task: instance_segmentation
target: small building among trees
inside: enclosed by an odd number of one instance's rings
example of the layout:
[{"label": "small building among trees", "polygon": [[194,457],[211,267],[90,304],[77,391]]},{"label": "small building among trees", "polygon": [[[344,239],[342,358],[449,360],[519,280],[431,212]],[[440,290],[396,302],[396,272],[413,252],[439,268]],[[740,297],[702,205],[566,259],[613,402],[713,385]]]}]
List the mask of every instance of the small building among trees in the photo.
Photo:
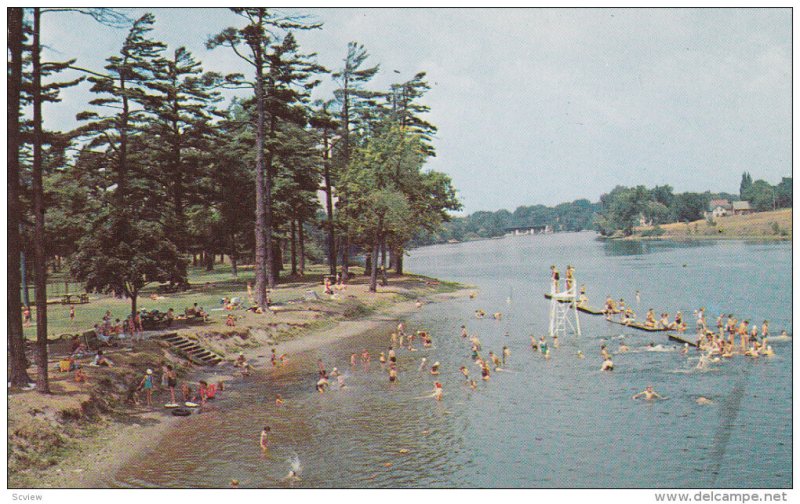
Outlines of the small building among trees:
[{"label": "small building among trees", "polygon": [[736,201],[732,203],[732,209],[733,215],[746,215],[754,212],[751,206],[749,201]]}]

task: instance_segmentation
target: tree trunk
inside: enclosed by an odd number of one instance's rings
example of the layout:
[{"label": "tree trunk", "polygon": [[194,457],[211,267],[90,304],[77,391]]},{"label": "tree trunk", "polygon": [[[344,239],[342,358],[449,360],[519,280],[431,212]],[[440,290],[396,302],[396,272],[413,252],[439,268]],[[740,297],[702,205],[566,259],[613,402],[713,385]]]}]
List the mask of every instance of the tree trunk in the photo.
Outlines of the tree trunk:
[{"label": "tree trunk", "polygon": [[[274,290],[277,279],[277,272],[280,271],[273,266],[277,263],[273,257],[273,229],[272,198],[272,183],[273,155],[272,146],[267,150],[266,167],[265,192],[265,227],[267,256],[266,260],[269,267],[267,273],[268,287]],[[277,126],[276,117],[274,113],[270,115],[270,139],[274,141]],[[270,77],[270,94],[273,94],[273,82]],[[276,264],[282,265],[282,260]]]},{"label": "tree trunk", "polygon": [[273,258],[272,269],[276,274],[277,278],[277,272],[284,270],[282,265],[283,261],[283,257],[281,251],[280,243],[274,241],[272,249],[272,256]]},{"label": "tree trunk", "polygon": [[22,8],[8,8],[8,44],[10,56],[8,84],[7,123],[7,211],[8,215],[7,242],[7,290],[9,369],[11,385],[17,387],[25,386],[31,381],[27,371],[24,336],[21,317],[20,289],[24,287],[26,307],[28,303],[24,271],[24,255],[21,250],[20,222],[21,218],[19,176],[19,154],[21,139],[19,126],[21,85],[22,81],[23,23],[24,12]]},{"label": "tree trunk", "polygon": [[137,307],[138,291],[135,291],[130,293],[131,303],[131,316],[134,318],[137,312]]},{"label": "tree trunk", "polygon": [[47,279],[45,245],[43,174],[42,147],[43,143],[42,120],[41,74],[40,47],[40,8],[34,8],[32,59],[33,71],[33,156],[32,179],[34,218],[34,259],[36,314],[37,344],[37,373],[36,388],[38,392],[49,395],[48,371],[46,280]]},{"label": "tree trunk", "polygon": [[234,278],[238,278],[238,254],[235,233],[231,233],[229,240],[230,240],[230,248],[229,255],[231,263],[231,268],[232,274]]},{"label": "tree trunk", "polygon": [[196,253],[192,253],[192,263],[193,267],[197,267],[198,265],[198,258]]},{"label": "tree trunk", "polygon": [[377,234],[373,240],[372,249],[372,256],[373,260],[370,266],[370,275],[369,292],[377,292],[377,270],[380,244]]},{"label": "tree trunk", "polygon": [[[25,253],[20,251],[20,263],[21,278],[23,293],[23,301],[25,306],[30,306],[30,300],[28,280],[28,270]],[[20,240],[21,242],[21,235]]]},{"label": "tree trunk", "polygon": [[349,251],[350,247],[349,238],[349,230],[345,229],[345,234],[342,247],[342,277],[343,281],[349,281]]},{"label": "tree trunk", "polygon": [[204,254],[205,258],[205,270],[208,271],[212,271],[214,270],[215,258],[215,253],[206,251]]},{"label": "tree trunk", "polygon": [[385,236],[381,241],[381,271],[380,269],[381,277],[381,286],[388,286],[388,279],[386,273],[387,266],[386,263],[387,256],[386,251],[387,246],[386,241]]},{"label": "tree trunk", "polygon": [[329,270],[331,275],[336,276],[337,263],[336,244],[334,230],[334,213],[332,198],[333,198],[330,171],[329,158],[328,133],[327,128],[323,134],[324,147],[323,154],[324,180],[326,196],[327,224],[327,234],[328,252]]},{"label": "tree trunk", "polygon": [[299,256],[299,273],[301,277],[304,276],[305,264],[304,236],[304,224],[302,218],[298,220],[298,234]]},{"label": "tree trunk", "polygon": [[264,103],[264,92],[263,63],[261,51],[255,50],[256,82],[257,118],[256,145],[256,199],[255,208],[256,216],[255,231],[255,303],[266,311],[267,268],[268,250],[268,245],[266,235],[266,213],[264,159],[264,122],[265,118]]},{"label": "tree trunk", "polygon": [[291,219],[290,234],[290,241],[291,269],[291,275],[296,276],[297,274],[297,265],[296,242],[296,221],[293,219]]},{"label": "tree trunk", "polygon": [[365,256],[364,273],[368,275],[371,270],[373,261],[372,260],[372,248],[370,245],[370,249],[365,253]]},{"label": "tree trunk", "polygon": [[398,248],[396,252],[396,266],[395,270],[396,274],[401,275],[403,275],[403,249],[398,247]]}]

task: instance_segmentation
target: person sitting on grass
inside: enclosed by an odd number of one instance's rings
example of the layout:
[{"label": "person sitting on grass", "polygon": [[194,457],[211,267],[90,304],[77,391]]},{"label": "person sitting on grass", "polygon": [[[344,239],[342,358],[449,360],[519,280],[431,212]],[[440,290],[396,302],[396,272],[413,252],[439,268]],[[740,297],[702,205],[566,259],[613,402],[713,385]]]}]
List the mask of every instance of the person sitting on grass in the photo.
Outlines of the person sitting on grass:
[{"label": "person sitting on grass", "polygon": [[87,385],[89,381],[88,379],[88,375],[80,368],[75,371],[74,377],[74,381],[77,383],[87,383]]},{"label": "person sitting on grass", "polygon": [[230,314],[228,314],[226,320],[226,326],[235,327],[235,319],[234,315]]},{"label": "person sitting on grass", "polygon": [[103,354],[102,350],[98,350],[94,361],[94,365],[97,366],[113,367],[113,362],[106,358]]}]

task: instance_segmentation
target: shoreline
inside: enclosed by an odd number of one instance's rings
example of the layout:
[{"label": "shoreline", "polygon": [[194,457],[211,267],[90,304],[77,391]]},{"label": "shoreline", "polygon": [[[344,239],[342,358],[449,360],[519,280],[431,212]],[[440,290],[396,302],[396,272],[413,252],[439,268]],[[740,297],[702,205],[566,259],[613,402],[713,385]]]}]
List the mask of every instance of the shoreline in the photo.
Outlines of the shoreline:
[{"label": "shoreline", "polygon": [[[134,411],[104,421],[96,430],[79,439],[79,447],[71,449],[58,464],[36,475],[37,488],[61,489],[70,488],[107,488],[99,485],[136,457],[153,449],[161,439],[179,425],[180,418],[166,414],[160,408],[148,411]],[[314,328],[283,341],[260,341],[257,346],[242,346],[238,349],[250,363],[271,372],[268,354],[270,348],[275,348],[278,354],[297,354],[318,348],[367,333],[392,327],[404,317],[420,309],[412,299],[390,300],[388,305],[379,307],[372,312],[354,319],[334,320],[320,328]],[[217,369],[216,379],[235,380],[234,371],[227,362],[219,365],[225,367],[201,368],[190,372],[182,381],[195,382]],[[462,285],[456,290],[449,292],[439,292],[418,296],[430,302],[438,302],[465,297],[474,289]],[[154,404],[158,404],[160,399],[154,399]]]}]

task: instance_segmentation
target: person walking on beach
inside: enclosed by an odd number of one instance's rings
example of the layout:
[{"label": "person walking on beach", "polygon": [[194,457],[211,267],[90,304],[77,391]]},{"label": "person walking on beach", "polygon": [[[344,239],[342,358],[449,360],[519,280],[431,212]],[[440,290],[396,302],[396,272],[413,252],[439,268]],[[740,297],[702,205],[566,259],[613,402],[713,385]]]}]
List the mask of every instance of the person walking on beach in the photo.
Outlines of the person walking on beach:
[{"label": "person walking on beach", "polygon": [[139,386],[140,389],[144,389],[146,393],[147,406],[152,408],[152,397],[153,381],[152,377],[153,373],[152,369],[147,369],[146,373],[141,382]]},{"label": "person walking on beach", "polygon": [[75,317],[75,309],[74,305],[71,305],[70,308],[69,313],[69,317],[71,322],[74,321]]}]

